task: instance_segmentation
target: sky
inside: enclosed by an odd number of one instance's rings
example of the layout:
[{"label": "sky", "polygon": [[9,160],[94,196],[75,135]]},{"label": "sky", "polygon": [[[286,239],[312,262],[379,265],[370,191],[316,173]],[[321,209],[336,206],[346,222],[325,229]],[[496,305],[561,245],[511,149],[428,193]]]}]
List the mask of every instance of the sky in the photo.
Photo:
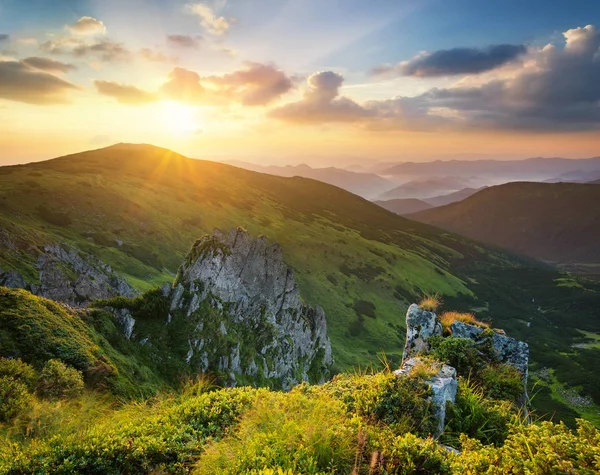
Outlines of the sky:
[{"label": "sky", "polygon": [[309,163],[314,166],[362,164],[380,161],[422,161],[435,159],[520,158],[535,156],[600,157],[600,2],[596,0],[206,0],[0,0],[0,165],[35,161],[123,142],[155,144],[195,158],[245,160],[263,164]]}]

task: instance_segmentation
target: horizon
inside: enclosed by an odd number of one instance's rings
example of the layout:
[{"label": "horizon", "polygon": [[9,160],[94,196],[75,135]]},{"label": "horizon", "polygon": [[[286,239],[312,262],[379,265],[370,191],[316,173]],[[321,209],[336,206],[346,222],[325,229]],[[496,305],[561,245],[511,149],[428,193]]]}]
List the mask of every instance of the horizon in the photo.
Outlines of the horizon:
[{"label": "horizon", "polygon": [[313,0],[265,0],[261,2],[156,0],[116,3],[91,0],[28,1],[0,0],[0,165],[39,161],[121,142],[156,144],[198,159],[246,161],[262,165],[306,165],[319,167],[461,159],[523,159],[531,157],[600,157],[600,89],[600,3],[580,0],[569,3],[513,0],[483,4],[470,0],[458,0],[451,5],[438,0],[386,2],[334,1],[323,4]]}]

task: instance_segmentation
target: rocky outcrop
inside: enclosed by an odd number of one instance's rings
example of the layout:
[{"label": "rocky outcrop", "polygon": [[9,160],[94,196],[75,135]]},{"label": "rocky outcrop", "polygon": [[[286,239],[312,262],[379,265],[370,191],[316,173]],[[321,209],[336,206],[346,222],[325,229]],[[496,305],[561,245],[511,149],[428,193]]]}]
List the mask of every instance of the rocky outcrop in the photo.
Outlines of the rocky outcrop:
[{"label": "rocky outcrop", "polygon": [[302,381],[309,380],[316,382],[324,380],[332,363],[331,346],[327,333],[324,311],[319,307],[310,307],[303,303],[291,268],[284,263],[281,248],[276,244],[271,244],[263,237],[254,239],[243,229],[235,229],[226,234],[218,231],[197,241],[181,266],[173,288],[169,293],[172,325],[178,325],[177,318],[194,319],[196,323],[192,333],[188,335],[189,351],[186,360],[199,371],[218,372],[231,386],[246,381],[263,382],[286,389]]},{"label": "rocky outcrop", "polygon": [[67,245],[45,245],[37,260],[37,267],[39,274],[39,284],[29,283],[19,274],[15,272],[0,272],[0,285],[12,288],[22,288],[30,291],[35,294],[76,307],[85,306],[93,300],[118,296],[134,297],[137,293],[125,280],[114,273],[110,266],[95,258]]},{"label": "rocky outcrop", "polygon": [[407,360],[413,356],[423,353],[429,350],[428,339],[432,336],[442,336],[442,327],[441,323],[434,313],[420,309],[418,305],[412,304],[408,309],[406,316],[406,323],[407,331],[406,342],[403,354],[403,360]]},{"label": "rocky outcrop", "polygon": [[[430,401],[434,409],[434,415],[437,419],[438,424],[434,436],[439,437],[442,433],[445,427],[446,411],[446,402],[454,403],[456,399],[458,385],[456,369],[451,366],[444,364],[440,364],[435,366],[436,373],[429,379],[426,382],[431,391]],[[420,357],[413,357],[403,362],[402,368],[393,373],[398,377],[409,375],[417,367],[422,364],[431,365],[431,363],[425,362]]]},{"label": "rocky outcrop", "polygon": [[[511,365],[521,372],[526,380],[528,375],[528,370],[529,348],[526,343],[496,332],[492,334],[492,345],[500,362]],[[475,326],[463,323],[455,320],[450,327],[453,336],[460,338],[468,338],[477,341],[481,339],[484,330]]]}]

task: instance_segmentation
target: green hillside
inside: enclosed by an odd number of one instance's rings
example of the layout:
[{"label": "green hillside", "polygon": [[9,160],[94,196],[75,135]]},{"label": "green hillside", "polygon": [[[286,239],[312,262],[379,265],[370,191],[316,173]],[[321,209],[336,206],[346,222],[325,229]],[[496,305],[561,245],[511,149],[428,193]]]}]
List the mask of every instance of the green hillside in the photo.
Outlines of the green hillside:
[{"label": "green hillside", "polygon": [[[560,380],[600,401],[600,378],[594,370],[600,356],[598,348],[585,345],[589,335],[600,334],[597,310],[600,299],[600,285],[574,279],[539,264],[396,215],[343,190],[310,179],[275,177],[208,161],[193,160],[152,146],[121,145],[33,164],[0,168],[0,268],[20,271],[32,280],[36,278],[35,263],[41,245],[51,242],[67,242],[100,258],[141,290],[149,290],[164,282],[171,282],[187,250],[198,237],[213,230],[242,226],[254,235],[262,234],[281,245],[285,261],[294,268],[304,300],[325,307],[337,370],[378,363],[378,353],[385,352],[393,365],[399,364],[404,343],[404,316],[407,305],[424,293],[436,292],[442,295],[448,308],[475,311],[480,319],[493,321],[495,325],[530,343],[532,359],[539,367],[552,367],[554,380],[546,382],[538,401],[549,413],[559,409],[566,419],[574,420],[556,386]],[[573,349],[575,342],[585,346]]]}]

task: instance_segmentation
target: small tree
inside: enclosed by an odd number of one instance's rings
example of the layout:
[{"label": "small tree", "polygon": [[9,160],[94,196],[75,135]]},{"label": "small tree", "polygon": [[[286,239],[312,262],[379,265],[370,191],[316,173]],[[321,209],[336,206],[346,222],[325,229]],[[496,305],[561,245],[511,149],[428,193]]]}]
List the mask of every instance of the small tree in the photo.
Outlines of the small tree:
[{"label": "small tree", "polygon": [[36,391],[40,396],[49,399],[55,399],[75,397],[81,393],[84,387],[83,376],[81,372],[73,368],[66,365],[61,360],[49,360],[46,363],[37,382]]}]

